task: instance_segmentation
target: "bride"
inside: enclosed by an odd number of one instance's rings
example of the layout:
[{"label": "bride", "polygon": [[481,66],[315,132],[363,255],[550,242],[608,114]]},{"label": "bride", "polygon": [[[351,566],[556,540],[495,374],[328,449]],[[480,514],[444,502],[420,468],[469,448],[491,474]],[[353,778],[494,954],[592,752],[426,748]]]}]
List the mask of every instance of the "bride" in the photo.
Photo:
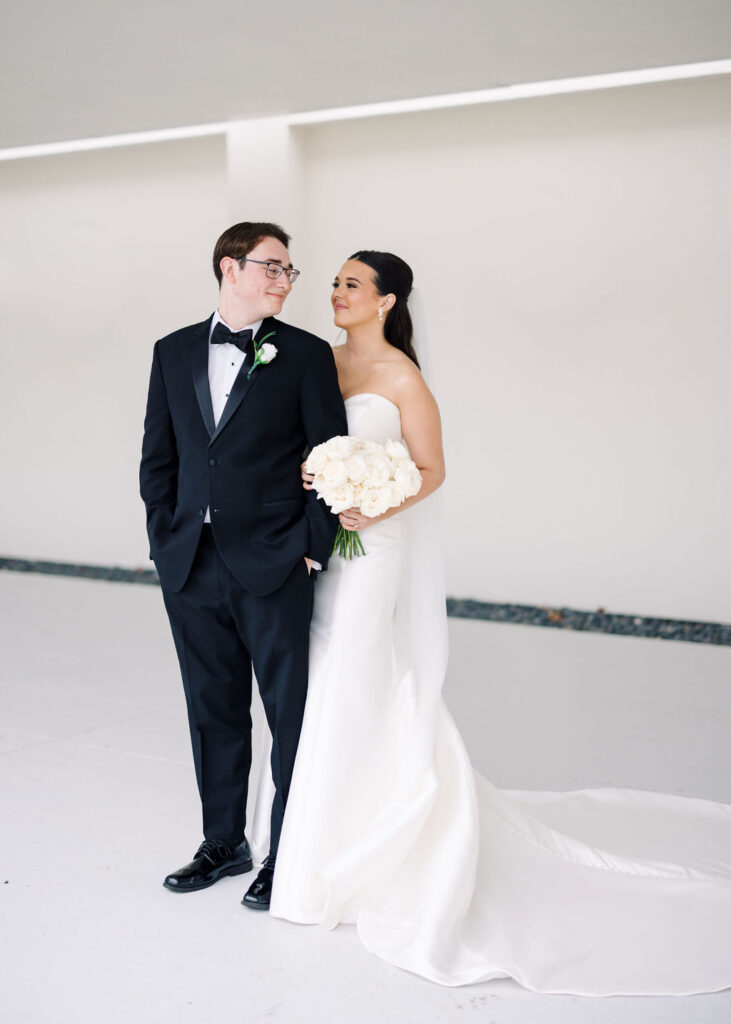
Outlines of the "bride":
[{"label": "bride", "polygon": [[433,494],[444,478],[439,410],[418,369],[407,300],[413,283],[410,267],[391,254],[363,250],[345,262],[332,287],[335,322],[348,336],[334,352],[351,435],[380,442],[403,438],[424,479],[420,494],[396,509],[370,521],[353,509],[339,515],[344,529],[362,532],[366,555],[348,562],[335,555],[316,586],[307,706],[275,869],[270,911],[277,918],[331,928],[342,922],[354,923],[365,946],[384,960],[450,987],[508,976],[534,991],[588,995],[633,994],[688,994],[731,986],[731,807],[702,800],[626,790],[597,789],[570,793],[500,791],[473,770],[456,727],[440,697],[447,656],[446,611],[438,511]]}]

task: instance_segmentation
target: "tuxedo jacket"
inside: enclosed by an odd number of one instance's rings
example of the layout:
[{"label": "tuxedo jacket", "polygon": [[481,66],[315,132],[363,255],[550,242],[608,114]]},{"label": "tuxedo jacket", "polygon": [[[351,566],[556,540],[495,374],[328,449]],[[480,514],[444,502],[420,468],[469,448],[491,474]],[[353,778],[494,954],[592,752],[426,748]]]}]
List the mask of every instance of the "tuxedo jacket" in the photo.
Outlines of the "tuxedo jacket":
[{"label": "tuxedo jacket", "polygon": [[230,571],[248,591],[261,597],[278,589],[299,560],[308,555],[326,568],[338,521],[313,491],[304,491],[299,467],[307,450],[335,435],[347,434],[347,422],[332,351],[324,340],[271,317],[263,321],[255,340],[276,332],[268,341],[278,348],[274,360],[253,369],[253,344],[235,381],[217,426],[214,422],[208,375],[210,318],[159,340],[154,347],[140,468],[140,492],[146,507],[150,550],[163,586],[177,592],[185,585],[196,552],[207,507],[218,549]]}]

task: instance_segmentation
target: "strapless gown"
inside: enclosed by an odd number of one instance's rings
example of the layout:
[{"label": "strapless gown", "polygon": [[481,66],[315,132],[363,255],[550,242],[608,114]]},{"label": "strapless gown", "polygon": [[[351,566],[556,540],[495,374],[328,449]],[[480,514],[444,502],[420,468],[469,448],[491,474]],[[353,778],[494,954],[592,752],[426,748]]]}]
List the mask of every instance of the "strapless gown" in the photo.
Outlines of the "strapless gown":
[{"label": "strapless gown", "polygon": [[[384,960],[441,984],[455,986],[509,976],[532,991],[600,996],[614,994],[685,994],[717,990],[731,985],[731,806],[695,799],[630,790],[600,789],[566,793],[501,791],[474,771],[455,725],[439,695],[446,659],[446,616],[442,581],[429,573],[439,543],[418,518],[433,499],[429,499],[362,532],[366,555],[347,562],[335,556],[316,584],[307,705],[276,867],[271,913],[277,918],[331,928],[340,923],[353,923],[366,947]],[[362,394],[346,401],[350,434],[380,442],[401,436],[399,410],[383,396]]]}]

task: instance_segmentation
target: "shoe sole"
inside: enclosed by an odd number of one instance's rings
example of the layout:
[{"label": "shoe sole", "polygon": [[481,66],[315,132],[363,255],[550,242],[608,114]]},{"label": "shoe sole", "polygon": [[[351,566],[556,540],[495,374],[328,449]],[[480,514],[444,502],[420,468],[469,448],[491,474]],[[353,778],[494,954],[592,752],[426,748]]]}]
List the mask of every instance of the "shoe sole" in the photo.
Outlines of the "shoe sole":
[{"label": "shoe sole", "polygon": [[245,898],[241,900],[241,905],[249,909],[260,911],[268,911],[270,908],[270,903],[258,903],[247,901]]},{"label": "shoe sole", "polygon": [[170,891],[178,893],[184,893],[203,890],[213,885],[221,878],[228,876],[234,876],[250,872],[253,868],[253,860],[248,860],[239,865],[229,867],[221,870],[214,878],[207,882],[189,886],[182,887],[169,884],[163,880],[163,886]]}]

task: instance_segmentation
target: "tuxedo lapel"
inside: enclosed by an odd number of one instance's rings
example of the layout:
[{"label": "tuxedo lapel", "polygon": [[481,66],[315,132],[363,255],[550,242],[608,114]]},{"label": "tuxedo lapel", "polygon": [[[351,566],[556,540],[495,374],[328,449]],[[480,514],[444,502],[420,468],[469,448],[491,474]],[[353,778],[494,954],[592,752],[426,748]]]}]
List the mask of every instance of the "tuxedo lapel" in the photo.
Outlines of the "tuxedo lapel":
[{"label": "tuxedo lapel", "polygon": [[[215,439],[219,435],[255,384],[262,369],[266,370],[261,366],[257,367],[249,378],[249,372],[252,368],[254,360],[254,348],[253,341],[247,349],[246,358],[237,376],[212,438]],[[265,318],[255,337],[257,342],[273,330],[276,324],[273,318]],[[205,386],[208,386],[207,377]]]},{"label": "tuxedo lapel", "polygon": [[211,318],[196,328],[191,345],[191,359],[194,387],[202,416],[209,434],[212,438],[215,431],[215,426],[208,373],[209,337]]}]

